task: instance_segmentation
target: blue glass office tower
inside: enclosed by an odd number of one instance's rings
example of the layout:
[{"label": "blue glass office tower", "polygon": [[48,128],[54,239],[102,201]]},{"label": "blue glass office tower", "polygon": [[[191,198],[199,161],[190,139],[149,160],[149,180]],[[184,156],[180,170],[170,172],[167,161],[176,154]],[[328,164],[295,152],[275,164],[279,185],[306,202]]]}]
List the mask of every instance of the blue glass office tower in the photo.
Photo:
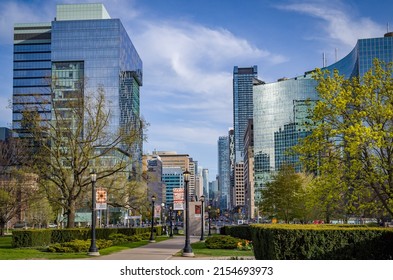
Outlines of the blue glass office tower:
[{"label": "blue glass office tower", "polygon": [[[104,89],[106,100],[110,101],[108,109],[111,111],[110,128],[114,131],[120,128],[128,129],[132,128],[136,129],[140,128],[140,94],[139,89],[142,84],[142,62],[125,29],[119,19],[111,19],[105,8],[102,4],[71,4],[67,5],[57,5],[57,12],[55,20],[48,24],[16,24],[14,30],[14,82],[13,105],[13,130],[23,137],[23,131],[20,124],[23,110],[36,110],[46,119],[51,119],[51,111],[55,102],[67,101],[81,85],[84,93],[95,92],[100,86]],[[141,162],[142,158],[142,134],[140,140],[133,148],[133,158]],[[51,89],[51,80],[55,81]],[[79,84],[83,77],[83,85]]]},{"label": "blue glass office tower", "polygon": [[235,149],[235,161],[238,162],[243,161],[244,141],[244,134],[246,130],[248,123],[248,119],[253,119],[253,82],[254,78],[257,78],[257,66],[242,68],[235,66],[233,72],[233,117]]},{"label": "blue glass office tower", "polygon": [[229,141],[229,136],[220,136],[218,140],[218,181],[219,203],[219,207],[222,209],[228,209],[230,200],[229,194],[230,188],[230,157],[229,152],[230,154]]},{"label": "blue glass office tower", "polygon": [[[288,153],[290,148],[297,144],[299,140],[309,134],[312,124],[309,117],[309,111],[314,105],[318,99],[318,95],[315,89],[316,81],[311,78],[311,70],[303,76],[290,79],[283,79],[273,83],[258,85],[253,88],[254,98],[254,161],[255,197],[256,201],[260,200],[260,190],[270,178],[271,173],[278,171],[283,164],[292,164],[298,167],[298,156]],[[382,61],[393,62],[393,33],[389,33],[381,38],[360,39],[352,51],[345,57],[339,61],[325,68],[331,71],[336,69],[347,78],[354,77],[360,77],[372,67],[373,60],[377,58]]]}]

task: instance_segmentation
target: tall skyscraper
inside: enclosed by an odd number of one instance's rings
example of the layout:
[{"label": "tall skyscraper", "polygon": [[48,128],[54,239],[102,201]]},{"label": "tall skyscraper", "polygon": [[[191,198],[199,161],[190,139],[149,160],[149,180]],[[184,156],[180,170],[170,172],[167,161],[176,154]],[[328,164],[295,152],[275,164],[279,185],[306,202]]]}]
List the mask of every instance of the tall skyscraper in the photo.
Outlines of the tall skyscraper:
[{"label": "tall skyscraper", "polygon": [[235,158],[236,162],[243,161],[244,141],[243,139],[247,126],[248,119],[253,119],[253,80],[257,78],[257,66],[242,68],[235,66],[233,72],[233,117],[235,149]]},{"label": "tall skyscraper", "polygon": [[230,172],[229,149],[229,136],[220,136],[218,140],[218,184],[219,200],[218,204],[221,209],[228,209],[229,205],[230,176]]},{"label": "tall skyscraper", "polygon": [[[21,137],[27,136],[27,131],[21,124],[23,112],[30,110],[37,112],[45,120],[51,120],[54,108],[62,108],[59,106],[74,98],[77,91],[84,93],[97,92],[98,88],[102,87],[111,112],[110,119],[110,129],[114,131],[120,128],[125,129],[140,129],[140,93],[139,89],[142,84],[142,62],[125,29],[119,19],[112,19],[102,4],[74,4],[58,5],[55,20],[49,23],[15,24],[14,31],[14,76],[13,99],[13,130]],[[140,138],[132,148],[133,159],[140,163],[142,159],[142,134]]]}]

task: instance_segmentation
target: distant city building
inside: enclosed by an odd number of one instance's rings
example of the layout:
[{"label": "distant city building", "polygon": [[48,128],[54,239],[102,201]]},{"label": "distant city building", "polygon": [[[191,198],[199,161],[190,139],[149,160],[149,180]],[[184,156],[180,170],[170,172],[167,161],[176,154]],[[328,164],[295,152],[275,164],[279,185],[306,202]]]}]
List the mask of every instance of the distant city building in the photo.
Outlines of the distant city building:
[{"label": "distant city building", "polygon": [[[244,166],[243,162],[239,162],[235,164],[235,170],[234,175],[235,173],[234,180],[234,186],[232,195],[233,199],[233,203],[232,208],[239,207],[244,207],[245,205],[245,198],[244,177]],[[241,209],[244,210],[246,209]]]},{"label": "distant city building", "polygon": [[163,167],[163,170],[162,179],[166,186],[166,196],[165,194],[166,201],[166,205],[169,206],[173,206],[174,197],[173,196],[173,189],[176,188],[184,188],[183,171],[181,167]]},{"label": "distant city building", "polygon": [[233,70],[233,121],[234,131],[235,153],[235,158],[236,162],[243,161],[244,142],[243,141],[244,135],[247,125],[248,119],[253,119],[253,80],[257,78],[257,66],[255,65],[252,67],[248,67],[242,68],[235,66]]},{"label": "distant city building", "polygon": [[11,137],[12,136],[11,131],[9,128],[4,127],[0,127],[0,141],[4,141]]},{"label": "distant city building", "polygon": [[190,158],[188,154],[179,154],[174,151],[154,151],[152,155],[159,155],[162,161],[164,167],[180,167],[184,171],[188,170],[190,173],[190,181],[188,185],[189,189],[189,193],[190,201],[195,200],[197,181],[197,177],[196,175],[198,163]]},{"label": "distant city building", "polygon": [[145,178],[147,182],[148,191],[147,198],[151,198],[151,194],[156,196],[156,202],[160,204],[163,202],[166,203],[166,186],[162,178],[163,169],[162,162],[159,156],[155,155],[143,155],[143,170],[145,174]]},{"label": "distant city building", "polygon": [[219,207],[222,209],[228,209],[229,198],[230,182],[230,177],[229,142],[229,136],[220,136],[218,140],[218,177]]},{"label": "distant city building", "polygon": [[203,169],[202,170],[203,191],[203,195],[205,196],[205,200],[209,200],[210,199],[209,186],[209,170],[205,168]]},{"label": "distant city building", "polygon": [[255,215],[255,209],[254,178],[254,144],[253,123],[253,119],[249,119],[247,128],[245,133],[244,140],[244,178],[245,200],[246,215],[248,219],[254,219]]}]

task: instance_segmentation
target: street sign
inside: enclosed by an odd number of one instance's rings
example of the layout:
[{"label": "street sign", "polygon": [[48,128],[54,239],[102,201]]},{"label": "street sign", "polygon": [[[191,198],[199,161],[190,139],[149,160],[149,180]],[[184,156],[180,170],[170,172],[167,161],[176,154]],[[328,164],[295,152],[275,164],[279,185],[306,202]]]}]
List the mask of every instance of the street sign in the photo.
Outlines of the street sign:
[{"label": "street sign", "polygon": [[96,210],[106,210],[107,208],[107,203],[96,203]]}]

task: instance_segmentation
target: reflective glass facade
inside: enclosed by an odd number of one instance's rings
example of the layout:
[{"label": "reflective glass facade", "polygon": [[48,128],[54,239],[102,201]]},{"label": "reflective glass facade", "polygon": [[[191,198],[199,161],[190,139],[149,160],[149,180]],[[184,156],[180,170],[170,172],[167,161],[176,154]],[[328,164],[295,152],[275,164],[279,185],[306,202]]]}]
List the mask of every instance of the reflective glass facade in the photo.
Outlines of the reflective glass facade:
[{"label": "reflective glass facade", "polygon": [[[296,155],[288,153],[289,149],[298,143],[299,139],[307,136],[312,128],[308,115],[318,98],[315,88],[316,82],[311,77],[311,72],[307,72],[308,74],[296,78],[280,81],[273,83],[254,86],[253,92],[254,114],[254,162],[255,196],[256,201],[260,200],[260,190],[269,179],[272,172],[276,172],[284,163],[293,164],[299,171],[298,158]],[[381,38],[362,39],[358,41],[354,49],[345,57],[339,61],[325,68],[331,71],[337,69],[339,73],[347,78],[359,76],[363,76],[372,66],[373,60],[377,58],[382,61],[389,62],[393,62],[393,33],[389,33]]]},{"label": "reflective glass facade", "polygon": [[219,207],[222,209],[227,209],[229,201],[230,177],[230,171],[229,140],[229,136],[221,136],[218,140],[218,190],[220,194],[220,198]]},{"label": "reflective glass facade", "polygon": [[235,158],[236,162],[243,161],[244,142],[243,138],[248,124],[248,119],[253,119],[253,79],[257,77],[257,66],[250,67],[246,68],[240,68],[235,65],[233,72],[233,122],[234,126],[235,148]]},{"label": "reflective glass facade", "polygon": [[165,196],[167,205],[173,205],[173,189],[176,188],[184,188],[183,172],[181,167],[163,167],[162,170],[162,180],[166,185],[166,192]]},{"label": "reflective glass facade", "polygon": [[35,24],[15,24],[14,29],[14,42],[13,87],[13,130],[17,132],[20,138],[27,136],[28,131],[21,126],[22,113],[27,110],[37,112],[43,120],[51,120],[51,91],[50,87],[51,79],[51,23],[37,23]]},{"label": "reflective glass facade", "polygon": [[308,110],[315,102],[317,95],[315,90],[316,82],[309,76],[305,76],[292,79],[284,80],[274,83],[254,86],[254,155],[255,199],[260,200],[260,190],[269,179],[271,172],[277,171],[284,163],[293,164],[297,162],[297,157],[288,153],[290,148],[297,144],[299,139],[310,133],[307,126],[308,118]]},{"label": "reflective glass facade", "polygon": [[[42,100],[46,101],[46,105],[40,110],[49,120],[51,116],[51,96],[50,81],[51,77],[57,81],[52,89],[58,102],[67,98],[67,92],[75,90],[77,76],[84,79],[84,93],[95,93],[100,85],[104,90],[111,114],[110,127],[114,132],[120,127],[127,129],[132,128],[140,129],[140,93],[139,88],[142,84],[142,62],[125,29],[119,19],[111,19],[102,4],[69,4],[71,5],[57,5],[57,19],[49,24],[43,25],[31,24],[15,25],[14,32],[14,76],[13,125],[14,129],[18,129],[22,111],[38,104],[42,106]],[[142,134],[140,140],[131,151],[141,163],[142,149]],[[37,99],[37,93],[39,97],[34,104],[33,99]]]}]

